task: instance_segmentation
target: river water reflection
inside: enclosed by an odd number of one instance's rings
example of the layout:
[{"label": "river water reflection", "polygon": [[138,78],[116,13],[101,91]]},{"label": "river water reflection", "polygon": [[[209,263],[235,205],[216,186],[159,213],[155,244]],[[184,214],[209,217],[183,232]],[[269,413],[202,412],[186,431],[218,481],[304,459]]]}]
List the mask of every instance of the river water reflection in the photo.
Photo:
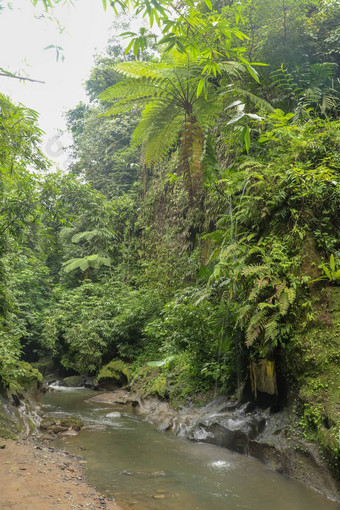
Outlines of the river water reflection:
[{"label": "river water reflection", "polygon": [[59,390],[43,394],[41,401],[45,413],[79,416],[88,428],[82,430],[78,436],[57,439],[55,444],[85,458],[86,476],[90,483],[109,496],[114,496],[123,509],[148,510],[334,510],[340,510],[340,505],[283,476],[271,471],[258,461],[215,446],[193,442],[161,433],[134,413],[132,407],[98,403],[89,401],[94,395],[93,391],[84,389]]}]

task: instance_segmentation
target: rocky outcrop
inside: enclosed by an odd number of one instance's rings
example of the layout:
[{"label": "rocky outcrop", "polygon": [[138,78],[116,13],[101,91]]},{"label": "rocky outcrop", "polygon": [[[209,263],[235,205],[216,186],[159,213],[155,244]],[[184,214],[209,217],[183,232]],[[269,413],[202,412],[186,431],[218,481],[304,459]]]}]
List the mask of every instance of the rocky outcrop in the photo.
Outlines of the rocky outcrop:
[{"label": "rocky outcrop", "polygon": [[66,377],[61,380],[61,384],[64,386],[69,387],[82,387],[85,385],[86,379],[84,376],[79,375],[76,375],[72,376]]},{"label": "rocky outcrop", "polygon": [[[340,502],[340,492],[339,485],[333,477],[321,457],[315,444],[307,442],[295,434],[292,425],[292,411],[288,409],[278,412],[271,412],[270,408],[264,410],[257,408],[250,402],[241,405],[233,400],[229,400],[224,397],[218,397],[205,406],[199,409],[184,407],[178,411],[173,410],[167,402],[153,398],[143,399],[137,393],[125,394],[126,401],[135,406],[137,412],[145,416],[146,420],[158,427],[159,430],[172,432],[176,435],[196,441],[204,442],[224,447],[236,452],[252,456],[264,462],[269,468],[284,474],[306,485],[332,499]],[[111,395],[102,393],[101,397],[113,403],[115,399],[104,395]]]},{"label": "rocky outcrop", "polygon": [[44,435],[60,435],[64,436],[71,435],[77,435],[83,426],[83,422],[79,419],[74,417],[69,417],[65,418],[57,419],[51,416],[45,416],[42,420],[40,424],[40,429]]},{"label": "rocky outcrop", "polygon": [[104,389],[114,389],[123,387],[127,386],[131,378],[129,368],[123,361],[119,360],[113,360],[102,368],[99,373],[97,377],[97,381],[99,388]]}]

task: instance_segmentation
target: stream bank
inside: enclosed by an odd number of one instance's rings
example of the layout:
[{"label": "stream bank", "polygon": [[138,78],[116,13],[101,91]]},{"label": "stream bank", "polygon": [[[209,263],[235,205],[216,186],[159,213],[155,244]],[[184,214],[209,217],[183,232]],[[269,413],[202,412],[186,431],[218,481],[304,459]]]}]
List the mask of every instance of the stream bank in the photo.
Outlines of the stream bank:
[{"label": "stream bank", "polygon": [[0,449],[0,470],[1,488],[0,507],[5,510],[121,510],[115,502],[110,501],[86,482],[78,459],[68,453],[49,446],[40,445],[29,440],[21,441],[7,440],[5,447]]},{"label": "stream bank", "polygon": [[[150,479],[153,487],[159,482],[162,492],[166,484],[170,484],[168,492],[154,495],[149,488],[148,499],[157,497],[178,498],[182,501],[183,495],[177,487],[186,483],[181,476],[164,475],[163,469],[153,463],[148,468],[147,451],[153,449],[165,457],[163,441],[172,453],[176,448],[181,456],[183,447],[191,451],[191,446],[185,447],[183,441],[190,438],[200,451],[195,453],[195,462],[204,463],[211,454],[209,469],[214,469],[213,480],[229,478],[230,472],[245,464],[241,470],[248,469],[246,456],[253,456],[263,461],[273,472],[284,473],[332,499],[339,502],[338,487],[310,445],[298,441],[293,437],[287,437],[285,431],[289,429],[291,416],[286,412],[270,414],[269,410],[253,409],[250,403],[241,405],[220,396],[199,409],[188,406],[176,411],[166,402],[155,398],[142,398],[139,394],[120,390],[95,393],[89,389],[65,388],[65,391],[46,392],[44,399],[48,396],[77,393],[86,404],[85,423],[93,420],[92,412],[99,413],[99,423],[87,427],[78,435],[64,436],[65,432],[55,433],[52,428],[50,437],[38,446],[29,442],[19,443],[9,440],[4,449],[0,451],[2,468],[1,479],[8,481],[3,498],[7,498],[5,508],[21,509],[18,505],[9,506],[16,499],[13,487],[18,491],[18,500],[32,502],[22,509],[39,510],[38,501],[34,501],[34,494],[39,494],[39,501],[45,502],[41,508],[50,510],[111,509],[119,508],[85,483],[81,468],[86,468],[86,478],[103,493],[109,492],[100,486],[104,459],[108,454],[109,478],[106,482],[109,488],[112,477],[116,477],[116,485],[109,497],[116,496],[121,505],[121,485],[134,483],[129,489],[133,493],[135,482],[144,484]],[[111,436],[125,431],[128,449],[133,449],[132,459],[137,453],[139,442],[146,451],[138,452],[140,466],[126,469],[125,463],[128,453],[122,443],[117,451],[99,445],[107,434],[106,428]],[[151,432],[154,427],[143,429],[139,434],[137,444],[130,433],[140,420],[155,425],[162,432],[171,432],[157,437]],[[261,489],[263,469],[259,463],[252,490],[268,492],[266,486]],[[65,409],[61,408],[60,417],[71,414],[81,419],[73,402]],[[90,451],[93,446],[97,452],[102,448],[101,458],[95,460],[95,469],[91,471],[91,455]],[[217,460],[210,444],[221,447]],[[33,409],[24,401],[21,414]],[[73,454],[59,451],[50,445],[66,448]],[[54,416],[54,410],[48,405],[43,411]],[[137,498],[125,499],[125,509]],[[287,489],[291,498],[295,490],[303,492],[290,486]],[[300,508],[325,508],[319,505],[311,507],[307,505]],[[135,509],[155,507],[134,505]],[[321,499],[320,504],[328,508],[327,502]],[[246,454],[238,460],[237,453]],[[252,483],[249,477],[250,471],[247,476],[247,484]],[[30,423],[32,419],[27,416],[26,422]],[[79,453],[85,456],[86,460],[79,457]],[[85,507],[82,500],[83,496],[86,500]],[[83,445],[84,440],[90,444]]]},{"label": "stream bank", "polygon": [[162,433],[148,421],[134,400],[129,401],[129,396],[123,392],[93,394],[90,389],[60,387],[41,396],[41,407],[47,417],[60,421],[71,414],[75,419],[82,420],[84,425],[80,433],[67,435],[62,430],[56,434],[52,430],[46,441],[51,445],[63,448],[77,456],[80,450],[83,457],[87,480],[104,494],[114,497],[124,510],[226,510],[238,510],[242,508],[250,510],[268,510],[274,507],[279,510],[339,510],[339,505],[301,484],[269,469],[257,459],[214,445],[188,439],[171,433]]},{"label": "stream bank", "polygon": [[266,464],[271,470],[284,474],[335,501],[340,503],[340,490],[339,485],[329,472],[315,445],[307,442],[294,434],[293,424],[294,416],[288,409],[274,413],[254,407],[250,402],[240,405],[235,401],[220,397],[216,398],[201,408],[185,407],[175,411],[167,402],[154,398],[142,398],[139,394],[122,390],[112,392],[102,393],[89,399],[93,402],[123,405],[131,403],[138,414],[163,432],[170,432],[179,437],[223,447],[236,452],[257,458]]}]

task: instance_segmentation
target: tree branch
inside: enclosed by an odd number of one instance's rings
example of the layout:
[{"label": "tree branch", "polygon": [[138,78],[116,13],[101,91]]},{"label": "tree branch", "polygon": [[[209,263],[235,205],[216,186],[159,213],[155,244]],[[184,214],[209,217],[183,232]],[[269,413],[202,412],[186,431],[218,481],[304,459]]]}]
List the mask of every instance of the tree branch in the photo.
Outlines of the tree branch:
[{"label": "tree branch", "polygon": [[0,72],[0,76],[1,76],[18,79],[19,80],[29,81],[32,82],[45,84],[46,82],[29,78],[27,77],[17,76],[10,73],[7,74],[7,73]]}]

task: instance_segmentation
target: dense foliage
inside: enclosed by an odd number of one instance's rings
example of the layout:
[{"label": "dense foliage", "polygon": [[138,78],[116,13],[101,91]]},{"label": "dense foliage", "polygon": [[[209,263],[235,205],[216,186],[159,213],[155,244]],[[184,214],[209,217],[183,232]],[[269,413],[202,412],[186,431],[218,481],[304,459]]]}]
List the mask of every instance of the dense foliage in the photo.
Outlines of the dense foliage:
[{"label": "dense foliage", "polygon": [[[26,368],[18,360],[52,359],[62,374],[96,375],[105,364],[117,358],[129,364],[133,383],[174,402],[200,390],[238,394],[251,385],[257,396],[256,367],[260,359],[276,363],[279,403],[296,396],[302,434],[320,443],[334,470],[339,469],[337,432],[340,420],[333,393],[339,378],[340,343],[336,309],[332,310],[332,296],[336,296],[340,279],[339,235],[340,229],[340,124],[338,117],[340,98],[340,14],[337,1],[309,0],[264,0],[184,2],[178,7],[167,0],[149,3],[133,0],[132,7],[159,25],[163,35],[151,52],[147,50],[157,37],[145,29],[124,34],[131,38],[126,52],[114,41],[104,56],[99,56],[86,86],[90,100],[67,112],[67,124],[73,136],[72,159],[68,174],[46,172],[48,166],[40,151],[36,114],[0,95],[0,337],[0,379],[3,389],[21,378]],[[116,1],[110,5],[124,10],[128,2]],[[42,0],[47,9],[58,2]]]}]

